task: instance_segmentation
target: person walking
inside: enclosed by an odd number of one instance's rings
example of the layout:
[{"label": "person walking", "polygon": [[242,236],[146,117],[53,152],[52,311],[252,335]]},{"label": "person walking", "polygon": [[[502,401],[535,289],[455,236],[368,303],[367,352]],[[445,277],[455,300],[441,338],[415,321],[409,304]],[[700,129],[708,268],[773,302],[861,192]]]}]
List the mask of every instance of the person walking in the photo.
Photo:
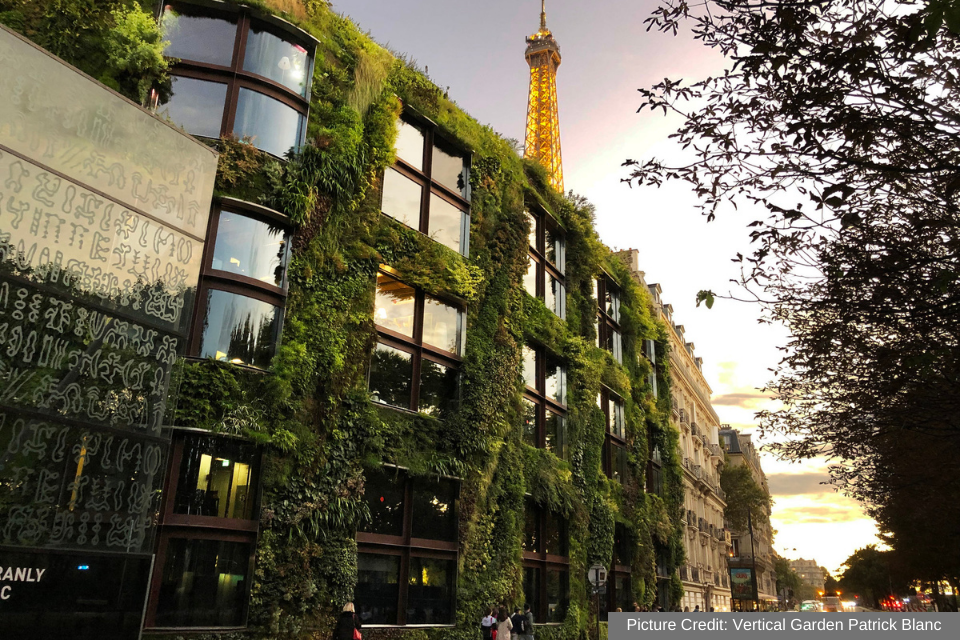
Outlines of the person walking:
[{"label": "person walking", "polygon": [[353,602],[348,602],[344,606],[338,620],[334,635],[334,640],[359,640],[362,638],[360,631],[362,625],[359,618],[356,614]]},{"label": "person walking", "polygon": [[526,625],[527,621],[525,616],[522,613],[520,607],[516,607],[514,613],[511,617],[511,638],[514,640],[518,640],[521,636],[526,634]]},{"label": "person walking", "polygon": [[512,623],[507,611],[506,607],[501,607],[498,612],[497,619],[497,633],[496,640],[510,640],[511,638]]},{"label": "person walking", "polygon": [[525,634],[520,637],[520,640],[534,640],[534,617],[529,603],[526,603],[524,609],[524,616],[526,620]]},{"label": "person walking", "polygon": [[481,621],[482,640],[493,640],[493,633],[496,629],[497,621],[496,617],[493,615],[494,609],[490,607],[486,609],[486,614]]}]

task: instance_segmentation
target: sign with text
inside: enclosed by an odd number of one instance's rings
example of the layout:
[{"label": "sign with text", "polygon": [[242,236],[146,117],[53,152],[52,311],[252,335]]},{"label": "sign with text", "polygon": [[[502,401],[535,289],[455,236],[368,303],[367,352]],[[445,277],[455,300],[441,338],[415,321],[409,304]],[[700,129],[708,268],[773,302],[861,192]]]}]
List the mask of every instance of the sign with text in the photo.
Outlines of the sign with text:
[{"label": "sign with text", "polygon": [[807,613],[782,612],[778,613],[609,613],[608,640],[631,640],[655,636],[667,640],[691,640],[708,637],[714,640],[740,640],[745,637],[800,639],[815,636],[826,640],[882,638],[889,640],[902,640],[924,638],[931,640],[952,639],[960,637],[960,614],[952,613]]},{"label": "sign with text", "polygon": [[731,596],[734,599],[747,600],[757,600],[757,591],[752,568],[736,568],[730,567],[730,574]]},{"label": "sign with text", "polygon": [[[81,611],[93,622],[91,637],[129,637],[129,629],[138,630],[153,549],[153,521],[167,456],[168,438],[161,430],[170,397],[171,370],[184,350],[198,284],[217,161],[214,151],[0,26],[0,621],[15,615],[24,628],[41,629],[43,622]],[[123,597],[92,593],[83,584],[110,584],[112,570],[122,583]]]}]

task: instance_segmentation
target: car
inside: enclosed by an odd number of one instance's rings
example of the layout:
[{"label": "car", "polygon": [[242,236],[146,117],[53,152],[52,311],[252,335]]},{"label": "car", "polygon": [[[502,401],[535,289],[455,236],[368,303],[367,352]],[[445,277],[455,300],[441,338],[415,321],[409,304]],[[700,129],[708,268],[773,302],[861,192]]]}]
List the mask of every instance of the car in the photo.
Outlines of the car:
[{"label": "car", "polygon": [[843,612],[844,609],[839,597],[831,596],[824,596],[822,599],[822,610],[825,612]]},{"label": "car", "polygon": [[806,600],[801,603],[800,607],[800,611],[805,611],[820,612],[822,609],[820,601],[815,600]]}]

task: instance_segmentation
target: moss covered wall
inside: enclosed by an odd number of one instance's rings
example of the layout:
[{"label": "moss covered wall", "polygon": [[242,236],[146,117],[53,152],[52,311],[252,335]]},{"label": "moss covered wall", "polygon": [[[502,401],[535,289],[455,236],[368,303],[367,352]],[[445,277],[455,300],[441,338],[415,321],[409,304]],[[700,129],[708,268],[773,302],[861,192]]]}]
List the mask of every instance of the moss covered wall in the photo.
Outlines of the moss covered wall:
[{"label": "moss covered wall", "polygon": [[[641,355],[643,338],[655,338],[664,364],[665,328],[653,318],[649,298],[596,237],[591,206],[581,199],[553,192],[541,167],[520,160],[508,142],[464,113],[419,71],[390,54],[320,1],[277,1],[252,3],[282,16],[318,38],[307,146],[282,165],[237,140],[222,139],[218,193],[261,202],[288,214],[296,225],[282,344],[268,374],[255,374],[212,361],[184,365],[176,425],[245,434],[266,447],[263,506],[248,631],[241,637],[326,638],[342,603],[351,599],[356,579],[356,528],[367,514],[363,499],[365,470],[386,462],[406,467],[414,475],[447,474],[461,477],[459,570],[456,629],[368,630],[364,638],[474,640],[486,605],[523,602],[521,550],[524,495],[567,515],[570,523],[570,607],[563,625],[538,629],[539,640],[584,638],[594,625],[585,584],[586,568],[595,561],[610,563],[616,523],[626,526],[638,541],[632,567],[635,600],[651,603],[655,587],[654,541],[669,552],[670,570],[683,562],[681,475],[674,428],[669,425],[669,371],[659,370],[659,401],[646,383],[650,365]],[[431,294],[454,295],[468,304],[467,340],[462,365],[462,402],[437,418],[377,408],[367,399],[365,371],[377,339],[372,317],[376,271],[381,262],[395,268],[403,279]],[[465,258],[379,214],[379,179],[392,160],[396,121],[404,105],[429,119],[473,152],[470,259]],[[520,348],[526,340],[540,344],[567,361],[570,463],[521,443]],[[523,291],[528,232],[524,207],[539,204],[565,226],[567,246],[567,320],[562,321]],[[94,8],[77,26],[82,49],[87,30],[95,42],[109,37],[94,22],[116,10],[138,11],[136,3],[56,0],[34,3],[0,0],[0,19],[43,44],[50,41],[49,7]],[[624,397],[632,479],[622,486],[605,478],[600,467],[605,421],[595,399],[602,383]],[[623,367],[594,345],[595,304],[591,281],[604,269],[622,286]],[[664,454],[666,497],[644,494],[642,487],[648,453],[656,444]],[[98,55],[81,53],[67,58],[97,77]],[[116,86],[136,99],[144,84],[129,78]],[[150,85],[165,86],[164,68],[151,67]]]}]

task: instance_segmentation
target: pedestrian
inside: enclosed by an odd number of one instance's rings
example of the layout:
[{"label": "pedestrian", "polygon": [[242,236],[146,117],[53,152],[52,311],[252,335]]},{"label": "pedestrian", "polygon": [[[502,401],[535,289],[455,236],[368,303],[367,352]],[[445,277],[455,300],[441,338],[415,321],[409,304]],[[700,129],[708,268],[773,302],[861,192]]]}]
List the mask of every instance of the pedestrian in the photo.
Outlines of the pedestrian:
[{"label": "pedestrian", "polygon": [[641,608],[640,605],[636,602],[634,602],[633,605],[633,612],[641,612]]},{"label": "pedestrian", "polygon": [[521,640],[534,640],[534,617],[529,602],[524,607],[524,615],[526,619],[525,634],[521,636]]},{"label": "pedestrian", "polygon": [[494,610],[491,606],[486,609],[486,615],[482,618],[481,622],[482,640],[493,640],[493,635],[497,622],[496,618],[493,614]]},{"label": "pedestrian", "polygon": [[689,606],[685,606],[683,610],[683,612],[690,612]]},{"label": "pedestrian", "polygon": [[520,607],[516,607],[510,620],[511,624],[511,638],[514,640],[518,640],[522,635],[526,635],[526,627],[527,619],[523,614]]},{"label": "pedestrian", "polygon": [[334,640],[360,640],[362,637],[360,633],[361,623],[355,612],[355,608],[353,602],[348,602],[344,606],[338,620],[334,636]]},{"label": "pedestrian", "polygon": [[709,612],[713,613],[714,611],[715,613],[715,609],[714,607],[710,607]]},{"label": "pedestrian", "polygon": [[512,622],[505,607],[501,607],[498,612],[497,619],[497,632],[495,640],[507,640],[511,639]]},{"label": "pedestrian", "polygon": [[698,605],[696,605],[694,609],[694,612],[700,612],[700,606]]}]

